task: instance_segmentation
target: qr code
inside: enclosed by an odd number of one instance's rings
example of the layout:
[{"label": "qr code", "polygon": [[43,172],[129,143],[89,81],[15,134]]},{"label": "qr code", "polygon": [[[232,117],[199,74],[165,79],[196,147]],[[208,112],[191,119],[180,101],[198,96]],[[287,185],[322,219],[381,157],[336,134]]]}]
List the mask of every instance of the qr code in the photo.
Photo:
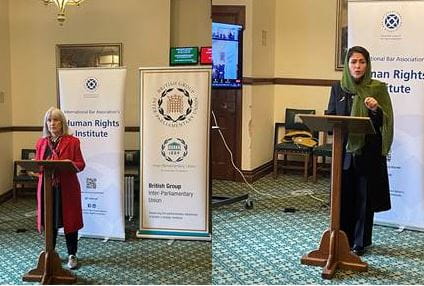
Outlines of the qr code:
[{"label": "qr code", "polygon": [[97,179],[95,178],[86,178],[86,188],[89,189],[96,189],[96,183]]}]

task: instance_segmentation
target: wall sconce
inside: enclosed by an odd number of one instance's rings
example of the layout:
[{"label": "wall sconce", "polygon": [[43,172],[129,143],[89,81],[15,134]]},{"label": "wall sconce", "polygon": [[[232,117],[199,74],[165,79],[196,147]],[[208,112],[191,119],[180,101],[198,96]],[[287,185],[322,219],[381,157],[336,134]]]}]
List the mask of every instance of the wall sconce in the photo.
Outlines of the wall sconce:
[{"label": "wall sconce", "polygon": [[72,6],[79,6],[84,0],[41,0],[46,6],[53,3],[56,4],[59,9],[59,14],[58,12],[57,20],[59,21],[59,25],[61,25],[61,27],[66,19],[65,14],[65,9],[67,5]]}]

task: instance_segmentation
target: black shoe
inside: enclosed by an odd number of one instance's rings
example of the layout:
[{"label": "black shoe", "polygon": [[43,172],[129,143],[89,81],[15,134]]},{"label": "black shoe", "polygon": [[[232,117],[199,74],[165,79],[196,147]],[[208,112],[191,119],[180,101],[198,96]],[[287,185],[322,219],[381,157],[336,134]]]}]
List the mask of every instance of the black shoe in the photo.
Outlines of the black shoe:
[{"label": "black shoe", "polygon": [[362,247],[355,246],[352,248],[352,252],[356,254],[358,256],[363,256],[365,252],[365,249]]}]

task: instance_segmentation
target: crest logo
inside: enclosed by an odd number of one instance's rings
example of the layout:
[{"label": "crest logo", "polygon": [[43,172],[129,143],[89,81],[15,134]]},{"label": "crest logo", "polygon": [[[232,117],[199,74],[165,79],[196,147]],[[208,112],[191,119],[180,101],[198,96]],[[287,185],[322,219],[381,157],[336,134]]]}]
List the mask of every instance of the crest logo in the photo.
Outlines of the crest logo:
[{"label": "crest logo", "polygon": [[395,12],[392,11],[385,14],[383,18],[383,28],[389,31],[394,31],[398,29],[401,25],[402,23],[402,19],[399,13]]},{"label": "crest logo", "polygon": [[169,82],[157,90],[157,96],[153,98],[152,107],[155,115],[164,125],[172,127],[179,127],[185,125],[191,121],[196,113],[197,112],[198,104],[196,93],[194,89],[186,83],[177,81],[173,82]]},{"label": "crest logo", "polygon": [[86,78],[84,85],[87,91],[88,90],[90,92],[94,92],[98,88],[99,84],[98,80],[96,78],[92,77],[87,79]]},{"label": "crest logo", "polygon": [[188,154],[188,146],[184,140],[180,138],[169,138],[165,140],[161,146],[161,154],[164,158],[166,161],[171,162],[175,162],[174,163],[183,161],[183,160]]},{"label": "crest logo", "polygon": [[163,119],[174,123],[185,120],[189,114],[193,111],[193,99],[191,99],[190,94],[187,90],[180,88],[171,88],[162,92],[161,97],[157,100],[159,114],[162,115]]}]

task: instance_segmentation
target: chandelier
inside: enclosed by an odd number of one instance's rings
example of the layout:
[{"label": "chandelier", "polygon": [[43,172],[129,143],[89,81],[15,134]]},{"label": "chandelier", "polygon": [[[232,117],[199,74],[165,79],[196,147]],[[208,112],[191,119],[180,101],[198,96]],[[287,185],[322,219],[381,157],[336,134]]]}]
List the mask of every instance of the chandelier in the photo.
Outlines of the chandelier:
[{"label": "chandelier", "polygon": [[46,6],[53,3],[56,4],[59,9],[59,14],[58,12],[57,20],[59,21],[59,25],[63,25],[64,21],[66,20],[65,13],[65,9],[67,5],[72,6],[78,6],[85,0],[41,0]]}]

